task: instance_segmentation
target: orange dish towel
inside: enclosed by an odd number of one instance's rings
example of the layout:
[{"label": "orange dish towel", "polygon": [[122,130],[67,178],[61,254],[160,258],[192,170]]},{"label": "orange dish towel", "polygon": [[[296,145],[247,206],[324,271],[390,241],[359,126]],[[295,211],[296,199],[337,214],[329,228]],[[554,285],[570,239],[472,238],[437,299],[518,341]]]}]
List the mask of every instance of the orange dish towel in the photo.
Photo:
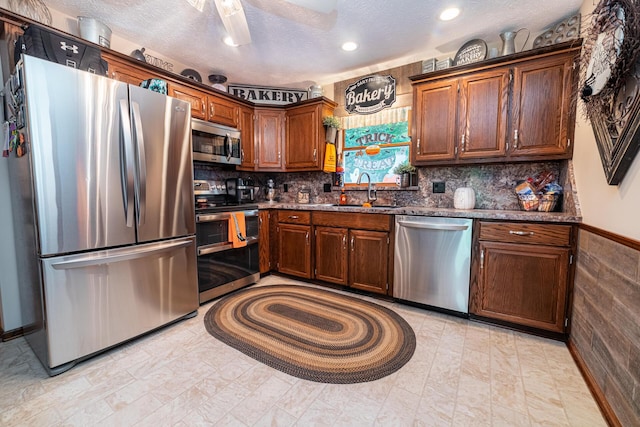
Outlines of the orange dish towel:
[{"label": "orange dish towel", "polygon": [[323,168],[323,172],[328,173],[336,172],[336,149],[335,144],[327,143],[326,146],[324,164]]},{"label": "orange dish towel", "polygon": [[232,243],[232,247],[235,248],[243,247],[247,245],[246,236],[246,231],[245,216],[243,212],[231,212],[230,217],[228,229],[228,241]]}]

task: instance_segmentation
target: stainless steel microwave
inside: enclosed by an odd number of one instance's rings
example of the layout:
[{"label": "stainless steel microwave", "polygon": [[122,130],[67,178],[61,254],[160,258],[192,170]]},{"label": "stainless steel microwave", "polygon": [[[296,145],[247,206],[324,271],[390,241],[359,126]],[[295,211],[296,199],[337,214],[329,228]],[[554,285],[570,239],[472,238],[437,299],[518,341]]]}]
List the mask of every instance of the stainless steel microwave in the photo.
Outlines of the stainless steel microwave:
[{"label": "stainless steel microwave", "polygon": [[241,143],[239,130],[213,123],[197,119],[192,119],[192,134],[193,160],[204,162],[228,164],[237,165],[241,165]]}]

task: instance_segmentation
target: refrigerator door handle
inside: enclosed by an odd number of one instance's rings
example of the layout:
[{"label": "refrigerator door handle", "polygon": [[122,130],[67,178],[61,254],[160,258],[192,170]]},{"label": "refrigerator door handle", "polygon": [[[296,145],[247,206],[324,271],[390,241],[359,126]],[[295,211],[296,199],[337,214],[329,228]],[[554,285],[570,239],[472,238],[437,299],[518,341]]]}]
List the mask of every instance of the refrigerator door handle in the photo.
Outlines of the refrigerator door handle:
[{"label": "refrigerator door handle", "polygon": [[134,158],[130,118],[128,112],[128,103],[126,99],[120,99],[119,104],[121,127],[120,168],[122,188],[123,202],[125,213],[126,226],[130,228],[134,226],[133,222],[134,216],[134,165],[133,158]]},{"label": "refrigerator door handle", "polygon": [[192,240],[182,240],[158,244],[154,248],[145,247],[138,247],[130,250],[122,251],[105,256],[97,254],[84,257],[77,259],[66,261],[62,261],[51,264],[52,267],[57,270],[64,270],[109,264],[113,263],[148,257],[150,254],[166,252],[172,251],[179,248],[188,246],[192,244]]},{"label": "refrigerator door handle", "polygon": [[137,224],[140,225],[145,223],[146,204],[146,168],[145,145],[140,111],[138,103],[132,102],[133,121],[134,125],[138,157],[138,175],[139,177],[137,189],[138,207],[139,207],[138,212]]}]

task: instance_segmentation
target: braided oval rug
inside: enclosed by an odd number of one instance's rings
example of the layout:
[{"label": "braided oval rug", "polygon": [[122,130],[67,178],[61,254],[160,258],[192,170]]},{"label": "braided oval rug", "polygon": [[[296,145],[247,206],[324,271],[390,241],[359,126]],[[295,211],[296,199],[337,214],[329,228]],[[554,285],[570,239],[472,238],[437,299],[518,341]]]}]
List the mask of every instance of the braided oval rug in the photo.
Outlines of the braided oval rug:
[{"label": "braided oval rug", "polygon": [[326,290],[294,285],[273,285],[245,289],[226,296],[212,306],[205,315],[204,320],[207,331],[219,340],[262,363],[296,377],[317,382],[342,384],[372,381],[386,376],[396,371],[411,359],[416,345],[415,335],[409,324],[396,313],[377,304]]}]

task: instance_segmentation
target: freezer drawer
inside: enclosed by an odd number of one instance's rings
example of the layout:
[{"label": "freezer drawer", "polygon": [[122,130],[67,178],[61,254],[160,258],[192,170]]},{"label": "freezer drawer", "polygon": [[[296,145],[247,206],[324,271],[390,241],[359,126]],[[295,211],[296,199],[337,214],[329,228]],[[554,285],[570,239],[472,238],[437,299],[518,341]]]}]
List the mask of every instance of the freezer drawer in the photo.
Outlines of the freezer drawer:
[{"label": "freezer drawer", "polygon": [[53,368],[91,354],[127,340],[166,324],[198,309],[198,297],[195,246],[195,236],[132,247],[45,259],[41,260],[43,268],[46,329],[49,368]]},{"label": "freezer drawer", "polygon": [[397,215],[394,261],[394,298],[427,305],[460,313],[468,313],[471,247],[472,239],[472,219],[411,216]]}]

